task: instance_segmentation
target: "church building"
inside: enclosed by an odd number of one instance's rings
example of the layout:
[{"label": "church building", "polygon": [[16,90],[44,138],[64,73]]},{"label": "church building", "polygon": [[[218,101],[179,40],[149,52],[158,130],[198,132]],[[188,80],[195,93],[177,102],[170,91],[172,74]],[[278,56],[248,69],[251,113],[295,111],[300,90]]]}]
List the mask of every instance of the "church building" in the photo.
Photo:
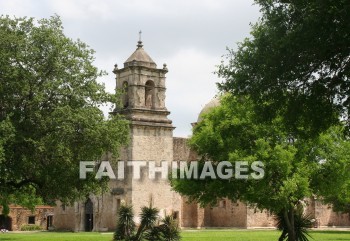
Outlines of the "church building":
[{"label": "church building", "polygon": [[[59,205],[54,210],[54,224],[57,229],[64,229],[78,231],[100,231],[113,230],[116,225],[116,215],[121,203],[133,204],[136,215],[139,214],[142,206],[148,206],[152,201],[152,205],[160,210],[160,215],[171,214],[178,219],[180,226],[185,228],[220,227],[239,227],[243,228],[266,227],[273,227],[275,223],[273,216],[266,212],[257,211],[240,202],[234,203],[227,199],[218,200],[217,206],[201,208],[197,203],[188,203],[186,198],[171,190],[168,180],[160,178],[151,179],[145,176],[147,171],[141,173],[141,179],[132,178],[132,169],[129,168],[124,180],[110,180],[110,192],[99,196],[93,195],[83,202],[76,202],[73,207],[63,207]],[[174,127],[168,117],[170,113],[165,105],[166,91],[166,75],[168,71],[166,63],[160,69],[146,52],[140,39],[137,48],[125,62],[123,68],[119,69],[116,64],[113,72],[116,76],[116,85],[118,90],[123,90],[122,105],[116,112],[125,116],[130,122],[130,144],[121,151],[120,160],[135,161],[155,161],[159,167],[162,161],[167,161],[170,167],[172,161],[193,161],[198,158],[197,154],[187,146],[187,138],[178,138],[173,136]],[[315,218],[317,226],[350,226],[348,215],[333,212],[330,207],[324,206],[319,200],[310,200],[307,210]],[[214,99],[206,105],[199,116],[200,122],[200,115],[219,104],[218,99]]]},{"label": "church building", "polygon": [[[196,203],[189,203],[186,198],[173,191],[170,186],[169,181],[165,178],[157,178],[151,179],[145,176],[148,172],[147,167],[139,179],[132,178],[132,167],[128,167],[124,178],[111,180],[109,184],[110,190],[100,196],[92,195],[85,200],[77,202],[72,206],[66,206],[59,203],[52,211],[46,212],[43,220],[49,217],[54,228],[58,230],[85,231],[112,231],[116,228],[117,211],[123,203],[131,204],[134,208],[136,217],[140,212],[142,206],[147,206],[151,203],[160,210],[160,216],[171,213],[178,221],[180,226],[184,228],[223,227],[238,227],[243,228],[266,227],[274,227],[275,223],[273,216],[268,213],[257,211],[240,202],[234,203],[227,199],[218,200],[216,207],[201,207]],[[160,69],[146,52],[140,39],[135,50],[120,69],[116,64],[113,72],[116,78],[116,85],[118,89],[123,91],[122,104],[115,112],[125,116],[130,122],[130,144],[121,150],[119,159],[126,161],[154,161],[158,167],[165,161],[171,166],[172,161],[192,161],[197,160],[198,156],[187,144],[187,138],[178,138],[173,136],[174,125],[168,117],[170,113],[165,105],[166,91],[166,75],[168,71],[166,63]],[[350,226],[349,216],[334,212],[328,207],[323,205],[317,200],[310,200],[308,210],[315,218],[317,226]],[[202,109],[202,114],[220,103],[218,99],[214,99]],[[135,222],[140,221],[137,216]],[[32,221],[39,220],[34,217]]]}]

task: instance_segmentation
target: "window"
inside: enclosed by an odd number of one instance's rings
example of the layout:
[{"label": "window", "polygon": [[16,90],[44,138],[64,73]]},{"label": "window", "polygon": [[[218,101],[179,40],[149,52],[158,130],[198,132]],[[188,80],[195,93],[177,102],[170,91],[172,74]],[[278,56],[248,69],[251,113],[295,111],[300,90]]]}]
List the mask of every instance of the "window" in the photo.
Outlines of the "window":
[{"label": "window", "polygon": [[123,84],[123,108],[127,108],[129,104],[128,88],[128,82],[125,81]]},{"label": "window", "polygon": [[28,219],[28,224],[35,224],[35,216],[29,216]]},{"label": "window", "polygon": [[226,200],[221,200],[219,203],[219,207],[222,208],[226,208]]},{"label": "window", "polygon": [[174,212],[173,213],[173,219],[176,220],[179,218],[179,213],[180,212],[176,211]]},{"label": "window", "polygon": [[153,81],[149,80],[148,80],[145,85],[145,107],[151,108],[154,107],[154,85]]},{"label": "window", "polygon": [[116,208],[118,212],[121,205],[121,199],[117,199],[116,202]]}]

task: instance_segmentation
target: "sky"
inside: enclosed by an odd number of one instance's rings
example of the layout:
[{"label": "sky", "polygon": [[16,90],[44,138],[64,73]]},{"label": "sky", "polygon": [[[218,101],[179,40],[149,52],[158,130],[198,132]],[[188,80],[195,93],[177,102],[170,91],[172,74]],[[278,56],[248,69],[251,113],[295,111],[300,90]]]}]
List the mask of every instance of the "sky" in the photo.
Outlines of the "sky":
[{"label": "sky", "polygon": [[250,23],[255,23],[260,16],[259,7],[253,4],[253,0],[92,0],[0,0],[0,14],[19,17],[48,18],[55,14],[59,15],[63,23],[65,35],[73,39],[80,39],[96,51],[94,64],[100,69],[108,71],[108,75],[98,80],[103,82],[109,92],[114,92],[115,86],[115,77],[112,72],[114,64],[118,64],[120,68],[128,57],[134,52],[141,31],[144,48],[160,69],[165,62],[169,70],[166,81],[166,107],[171,113],[169,117],[175,127],[174,136],[181,137],[191,136],[191,123],[195,122],[202,108],[218,93],[216,83],[221,81],[214,72],[227,53],[227,48],[236,49],[238,43],[249,37]]}]

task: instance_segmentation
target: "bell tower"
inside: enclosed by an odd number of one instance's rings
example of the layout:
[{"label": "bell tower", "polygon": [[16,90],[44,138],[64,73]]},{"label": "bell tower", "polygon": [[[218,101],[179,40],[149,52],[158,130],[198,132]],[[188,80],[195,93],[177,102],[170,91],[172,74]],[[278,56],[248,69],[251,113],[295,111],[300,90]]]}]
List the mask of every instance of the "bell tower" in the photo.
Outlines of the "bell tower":
[{"label": "bell tower", "polygon": [[167,117],[170,113],[165,106],[165,94],[166,90],[165,83],[166,78],[165,76],[168,71],[166,64],[164,64],[162,69],[157,69],[157,65],[145,51],[141,40],[139,40],[135,51],[124,63],[124,67],[120,70],[116,64],[113,71],[116,75],[116,88],[123,91],[122,104],[122,108],[116,111],[125,115],[134,125],[148,125],[168,127],[168,128],[172,129],[171,121]]},{"label": "bell tower", "polygon": [[[165,106],[166,86],[166,73],[169,72],[165,63],[161,69],[158,69],[156,64],[144,49],[140,37],[136,49],[124,63],[123,68],[119,69],[116,64],[113,72],[116,76],[116,82],[117,90],[122,90],[123,94],[122,99],[122,106],[116,112],[126,117],[130,122],[130,142],[128,146],[123,149],[120,156],[121,160],[131,162],[137,161],[154,162],[159,171],[166,162],[169,173],[173,158],[173,128],[172,121],[168,119],[169,112]],[[141,179],[133,178],[133,167],[128,167],[127,176],[123,182],[115,183],[119,187],[123,187],[123,194],[118,197],[133,205],[136,214],[139,214],[142,206],[148,206],[152,201],[152,205],[160,210],[160,214],[180,213],[181,207],[181,200],[179,194],[172,191],[167,177],[161,177],[160,173],[156,174],[155,178],[150,178],[150,174],[152,168],[149,164],[141,169]]]}]

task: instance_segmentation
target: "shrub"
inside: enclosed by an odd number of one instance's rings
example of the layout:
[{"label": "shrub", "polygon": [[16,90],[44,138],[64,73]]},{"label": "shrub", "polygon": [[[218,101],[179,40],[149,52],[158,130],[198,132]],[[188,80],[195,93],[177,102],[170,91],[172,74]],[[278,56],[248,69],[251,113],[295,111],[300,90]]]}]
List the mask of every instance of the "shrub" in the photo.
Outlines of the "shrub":
[{"label": "shrub", "polygon": [[135,227],[134,218],[134,214],[132,206],[124,205],[122,205],[118,211],[118,215],[117,213],[118,218],[116,230],[114,234],[114,239],[112,239],[116,241],[119,240],[126,240],[124,241],[132,240],[132,238],[134,234]]},{"label": "shrub", "polygon": [[[140,216],[141,220],[140,224],[136,232],[135,228],[135,224],[133,220],[134,216],[132,206],[122,205],[118,213],[118,219],[117,226],[116,230],[114,234],[114,241],[139,241],[143,240],[152,241],[176,241],[180,240],[180,232],[177,221],[171,216],[165,216],[165,218],[161,220],[157,219],[159,218],[158,214],[159,210],[150,206],[151,207],[142,207]],[[161,223],[160,225],[156,225],[157,221]]]},{"label": "shrub", "polygon": [[42,230],[42,227],[38,225],[32,224],[25,224],[27,225],[22,225],[20,229],[22,231],[31,231]]},{"label": "shrub", "polygon": [[180,230],[178,224],[178,223],[171,215],[167,215],[163,220],[162,218],[162,224],[158,227],[160,228],[161,238],[160,240],[169,241],[177,241],[181,239],[180,234]]},{"label": "shrub", "polygon": [[[297,241],[308,241],[310,236],[308,233],[308,228],[311,228],[312,226],[311,216],[309,215],[304,214],[302,209],[297,209],[294,214],[294,223],[295,237]],[[277,215],[276,216],[277,224],[277,228],[282,231],[282,234],[279,239],[280,241],[285,240],[289,241],[287,225],[286,224],[282,213],[281,213]]]}]

